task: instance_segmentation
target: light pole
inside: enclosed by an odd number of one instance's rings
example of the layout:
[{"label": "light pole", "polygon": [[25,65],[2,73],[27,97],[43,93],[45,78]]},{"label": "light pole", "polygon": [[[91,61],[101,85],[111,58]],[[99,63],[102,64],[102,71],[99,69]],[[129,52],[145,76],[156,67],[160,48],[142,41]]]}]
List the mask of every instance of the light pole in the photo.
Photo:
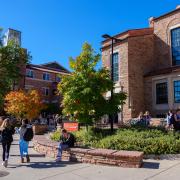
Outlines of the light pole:
[{"label": "light pole", "polygon": [[[101,36],[106,39],[110,39],[111,41],[111,79],[114,83],[113,71],[114,73],[114,68],[113,66],[114,62],[113,51],[114,47],[112,46],[114,46],[114,42],[117,43],[115,42],[119,42],[123,41],[107,34],[105,34]],[[113,131],[114,127],[113,129],[114,121],[114,114],[111,114],[110,117],[111,131]],[[111,90],[111,100],[112,102],[113,98],[114,84]]]}]

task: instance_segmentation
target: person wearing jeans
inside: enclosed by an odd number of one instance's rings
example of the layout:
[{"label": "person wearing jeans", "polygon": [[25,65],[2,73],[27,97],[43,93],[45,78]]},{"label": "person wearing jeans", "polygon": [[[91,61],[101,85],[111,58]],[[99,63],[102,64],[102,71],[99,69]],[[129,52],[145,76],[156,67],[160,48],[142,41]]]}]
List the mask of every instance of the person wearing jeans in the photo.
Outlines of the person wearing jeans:
[{"label": "person wearing jeans", "polygon": [[58,161],[56,162],[61,161],[62,157],[62,151],[68,148],[73,147],[75,142],[75,138],[73,134],[69,133],[64,129],[62,131],[62,135],[60,139],[60,143],[58,149],[58,151],[56,161]]},{"label": "person wearing jeans", "polygon": [[2,157],[3,161],[2,165],[5,167],[7,167],[8,163],[9,155],[11,144],[13,141],[13,135],[15,131],[13,127],[11,126],[10,121],[8,118],[4,120],[0,128],[2,139],[1,141],[2,143],[3,152]]},{"label": "person wearing jeans", "polygon": [[19,133],[20,137],[19,143],[19,147],[21,159],[21,163],[24,163],[24,157],[26,157],[28,163],[29,161],[30,163],[30,160],[28,152],[28,145],[29,145],[28,141],[25,141],[24,139],[24,135],[26,132],[28,127],[29,129],[30,125],[29,126],[28,121],[29,120],[25,119],[23,121],[22,119],[22,124],[20,128],[21,129],[16,129],[17,133]]}]

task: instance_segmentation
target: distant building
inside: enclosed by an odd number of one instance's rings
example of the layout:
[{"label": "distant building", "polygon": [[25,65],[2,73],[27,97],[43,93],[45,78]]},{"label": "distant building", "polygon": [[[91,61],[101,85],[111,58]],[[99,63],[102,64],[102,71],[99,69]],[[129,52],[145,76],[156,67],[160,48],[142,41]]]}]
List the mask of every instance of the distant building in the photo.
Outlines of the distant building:
[{"label": "distant building", "polygon": [[[180,5],[176,9],[161,16],[156,18],[149,18],[149,28],[138,29],[134,29],[123,32],[114,36],[115,38],[123,40],[120,42],[114,43],[114,50],[113,54],[114,58],[114,62],[113,67],[114,67],[113,78],[115,82],[115,92],[123,91],[127,92],[128,96],[126,103],[123,107],[123,113],[118,113],[116,120],[118,122],[125,121],[138,116],[139,112],[149,110],[153,117],[162,117],[170,109],[175,109],[180,107]],[[108,39],[102,42],[102,54],[103,66],[111,70],[111,65],[110,61],[111,57],[111,41]],[[109,97],[110,93],[108,92],[106,96]]]},{"label": "distant building", "polygon": [[[30,90],[35,89],[39,91],[43,99],[43,102],[47,104],[52,104],[59,107],[61,99],[61,96],[57,94],[57,85],[61,80],[60,76],[58,75],[69,75],[70,73],[69,71],[57,62],[53,61],[45,64],[38,65],[30,64],[24,65],[24,67],[21,67],[21,73],[22,77],[19,82],[18,84],[14,84],[13,89],[23,89],[27,91]],[[21,32],[16,30],[12,29],[9,28],[7,32],[5,33],[4,38],[3,45],[6,46],[10,40],[13,40],[21,46]]]},{"label": "distant building", "polygon": [[59,104],[61,99],[61,96],[57,94],[57,84],[61,81],[61,77],[58,75],[68,75],[71,73],[70,72],[55,61],[54,62],[46,63],[47,64],[38,65],[28,64],[26,67],[26,73],[24,81],[23,87],[26,91],[34,89],[38,90],[41,94],[43,98],[44,103],[53,104]]},{"label": "distant building", "polygon": [[21,32],[20,31],[9,28],[7,32],[5,33],[3,41],[3,45],[5,46],[9,43],[8,42],[12,40],[20,46],[21,46]]}]

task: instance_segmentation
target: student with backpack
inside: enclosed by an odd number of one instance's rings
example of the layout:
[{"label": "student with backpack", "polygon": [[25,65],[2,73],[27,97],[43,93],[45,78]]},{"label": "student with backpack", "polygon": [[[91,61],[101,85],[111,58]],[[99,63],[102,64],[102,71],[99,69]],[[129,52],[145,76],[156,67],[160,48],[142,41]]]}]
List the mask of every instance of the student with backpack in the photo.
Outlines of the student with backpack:
[{"label": "student with backpack", "polygon": [[28,163],[29,161],[30,163],[30,160],[28,152],[28,148],[29,140],[30,142],[33,138],[33,132],[32,127],[29,123],[28,125],[28,120],[26,119],[22,121],[22,124],[19,130],[18,128],[17,131],[19,133],[20,137],[19,143],[20,153],[21,159],[21,163],[24,163],[24,157],[26,157]]},{"label": "student with backpack", "polygon": [[15,131],[13,127],[11,126],[10,121],[8,118],[4,120],[0,128],[1,134],[1,141],[3,150],[3,154],[2,157],[3,161],[2,165],[5,167],[7,167],[8,163],[9,155],[11,144],[13,141],[13,135]]}]

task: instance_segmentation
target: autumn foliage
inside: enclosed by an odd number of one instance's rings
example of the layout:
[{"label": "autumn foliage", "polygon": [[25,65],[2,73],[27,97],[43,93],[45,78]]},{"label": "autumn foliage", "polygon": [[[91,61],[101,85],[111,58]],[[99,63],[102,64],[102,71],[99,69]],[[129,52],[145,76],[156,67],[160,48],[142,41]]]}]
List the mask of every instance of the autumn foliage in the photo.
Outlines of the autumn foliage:
[{"label": "autumn foliage", "polygon": [[6,101],[5,106],[5,111],[9,114],[13,115],[20,120],[21,119],[26,118],[30,120],[31,120],[38,117],[41,111],[41,110],[45,109],[45,105],[43,104],[40,96],[38,92],[39,91],[34,90],[28,91],[30,92],[25,92],[21,90],[19,91],[12,91],[8,94],[6,95],[5,100]]}]

